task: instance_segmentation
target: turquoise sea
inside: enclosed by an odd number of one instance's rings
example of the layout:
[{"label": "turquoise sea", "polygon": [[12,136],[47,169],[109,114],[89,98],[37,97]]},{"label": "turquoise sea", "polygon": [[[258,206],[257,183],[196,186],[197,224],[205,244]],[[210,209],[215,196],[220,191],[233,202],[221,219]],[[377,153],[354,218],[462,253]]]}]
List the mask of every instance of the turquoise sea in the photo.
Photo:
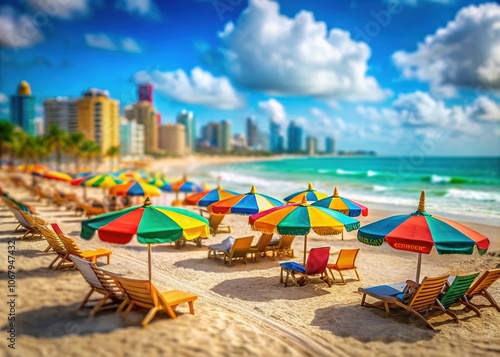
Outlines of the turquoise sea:
[{"label": "turquoise sea", "polygon": [[280,199],[293,192],[306,189],[309,181],[313,183],[315,189],[330,194],[336,185],[340,195],[354,200],[373,208],[397,211],[410,211],[416,209],[421,189],[426,191],[426,209],[430,214],[467,216],[473,220],[500,226],[500,157],[417,157],[413,158],[393,157],[305,157],[279,160],[251,162],[207,167],[201,175],[192,174],[193,178],[213,185],[219,178],[224,188],[233,189],[239,192],[247,192],[252,184],[256,185],[258,191]]}]

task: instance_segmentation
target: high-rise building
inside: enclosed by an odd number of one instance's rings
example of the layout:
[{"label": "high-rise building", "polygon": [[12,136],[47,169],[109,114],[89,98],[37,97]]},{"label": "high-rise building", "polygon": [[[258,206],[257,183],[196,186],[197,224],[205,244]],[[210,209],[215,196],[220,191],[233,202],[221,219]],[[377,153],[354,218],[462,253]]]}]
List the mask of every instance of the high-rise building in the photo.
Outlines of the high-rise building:
[{"label": "high-rise building", "polygon": [[146,84],[138,85],[138,100],[139,102],[143,101],[147,101],[152,104],[153,104],[153,85],[149,83]]},{"label": "high-rise building", "polygon": [[334,137],[326,137],[325,142],[325,153],[330,154],[334,153],[335,151],[335,141]]},{"label": "high-rise building", "polygon": [[315,155],[317,152],[317,140],[315,137],[309,136],[306,139],[306,151],[308,154],[309,155]]},{"label": "high-rise building", "polygon": [[202,129],[202,141],[207,142],[210,147],[215,148],[219,148],[221,143],[221,127],[220,129],[221,124],[217,122],[210,122],[203,126]]},{"label": "high-rise building", "polygon": [[220,145],[219,145],[221,152],[227,153],[232,151],[232,137],[231,122],[227,120],[225,120],[221,122],[220,129]]},{"label": "high-rise building", "polygon": [[282,145],[280,149],[280,141],[281,129],[280,124],[276,122],[271,118],[270,120],[270,124],[269,145],[269,150],[273,153],[278,153],[282,152]]},{"label": "high-rise building", "polygon": [[34,121],[35,131],[35,135],[38,136],[44,135],[45,132],[44,127],[44,122],[43,118],[39,117],[37,119],[36,117]]},{"label": "high-rise building", "polygon": [[184,156],[186,153],[186,127],[182,124],[165,124],[160,126],[159,133],[159,148],[177,156]]},{"label": "high-rise building", "polygon": [[58,125],[60,129],[70,133],[78,132],[77,100],[64,97],[57,97],[55,98],[50,98],[43,101],[44,113],[44,118],[45,132],[48,132],[49,127],[53,124]]},{"label": "high-rise building", "polygon": [[125,108],[125,117],[129,120],[135,120],[139,124],[144,125],[145,129],[145,152],[149,153],[157,151],[158,147],[158,136],[159,134],[158,129],[157,112],[153,105],[148,101],[141,101]]},{"label": "high-rise building", "polygon": [[145,131],[144,125],[138,123],[134,120],[129,121],[125,118],[121,118],[120,123],[120,152],[122,156],[140,157],[144,155],[144,151]]},{"label": "high-rise building", "polygon": [[298,153],[302,151],[302,141],[303,129],[293,121],[292,120],[289,124],[288,129],[288,151],[291,153]]},{"label": "high-rise building", "polygon": [[21,127],[26,132],[32,135],[35,135],[35,126],[34,122],[35,118],[35,97],[32,95],[30,85],[26,81],[22,81],[18,87],[17,94],[10,96],[10,110],[11,122]]},{"label": "high-rise building", "polygon": [[119,113],[119,101],[109,98],[108,91],[96,89],[93,88],[83,93],[83,97],[76,101],[78,122],[78,131],[82,133],[86,138],[95,141],[102,149],[101,153],[105,153],[112,147],[119,146],[120,142],[119,135],[120,128]]},{"label": "high-rise building", "polygon": [[248,117],[246,121],[246,133],[247,143],[248,147],[253,148],[257,147],[257,143],[258,131],[257,124],[254,118],[250,117]]},{"label": "high-rise building", "polygon": [[182,110],[177,117],[177,123],[185,125],[186,131],[186,138],[187,152],[195,152],[196,133],[195,120],[193,112],[184,110]]}]

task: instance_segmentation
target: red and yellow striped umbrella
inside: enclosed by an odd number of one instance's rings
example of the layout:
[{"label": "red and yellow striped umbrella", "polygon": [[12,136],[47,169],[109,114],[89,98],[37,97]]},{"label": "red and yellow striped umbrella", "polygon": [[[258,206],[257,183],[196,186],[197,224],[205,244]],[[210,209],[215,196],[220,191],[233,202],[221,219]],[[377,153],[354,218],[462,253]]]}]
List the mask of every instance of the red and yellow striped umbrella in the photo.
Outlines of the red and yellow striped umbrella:
[{"label": "red and yellow striped umbrella", "polygon": [[116,186],[110,189],[109,193],[113,196],[119,196],[123,197],[130,196],[143,196],[156,197],[161,195],[161,192],[159,188],[155,186],[147,184],[143,182],[134,181],[130,181]]},{"label": "red and yellow striped umbrella", "polygon": [[57,171],[47,171],[41,176],[44,178],[60,181],[69,182],[73,180],[71,176],[65,173]]}]

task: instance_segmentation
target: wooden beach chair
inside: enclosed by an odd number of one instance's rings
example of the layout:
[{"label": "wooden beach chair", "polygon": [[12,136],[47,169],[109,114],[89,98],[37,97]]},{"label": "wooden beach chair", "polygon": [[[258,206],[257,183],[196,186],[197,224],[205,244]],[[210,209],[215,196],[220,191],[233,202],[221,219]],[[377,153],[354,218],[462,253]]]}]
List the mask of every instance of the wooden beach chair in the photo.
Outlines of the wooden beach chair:
[{"label": "wooden beach chair", "polygon": [[88,316],[94,316],[104,305],[110,299],[112,303],[117,304],[118,312],[121,311],[120,307],[125,298],[125,294],[121,287],[117,283],[114,278],[110,276],[100,269],[93,263],[73,255],[69,255],[71,260],[87,282],[90,285],[91,289],[77,309],[79,310],[83,308],[89,300],[91,295],[95,292],[102,294],[103,296],[93,307]]},{"label": "wooden beach chair", "polygon": [[335,280],[332,270],[338,271],[342,280],[343,284],[347,284],[346,283],[341,271],[354,270],[358,281],[360,281],[360,278],[355,263],[357,256],[359,252],[359,249],[341,249],[337,258],[336,263],[332,264],[327,264],[327,268],[331,275],[333,280]]},{"label": "wooden beach chair", "polygon": [[47,199],[49,202],[52,198],[51,195],[47,193],[38,185],[37,185],[33,187],[33,191],[38,201],[41,201],[43,199]]},{"label": "wooden beach chair", "polygon": [[269,245],[272,239],[273,235],[272,233],[270,234],[266,233],[262,233],[256,245],[252,246],[249,248],[249,252],[251,255],[254,261],[258,261],[259,257],[267,255],[266,254],[268,250],[269,252]]},{"label": "wooden beach chair", "polygon": [[[361,306],[369,307],[373,307],[385,310],[387,316],[397,316],[391,312],[390,307],[399,307],[423,320],[430,329],[435,330],[434,326],[423,316],[425,314],[438,306],[437,300],[449,276],[448,275],[433,278],[425,277],[420,285],[408,279],[406,286],[409,290],[405,288],[401,290],[389,285],[384,285],[366,288],[357,288],[363,294]],[[367,295],[381,301],[373,304],[366,302]]]},{"label": "wooden beach chair", "polygon": [[[53,261],[50,263],[49,268],[52,268],[53,270],[57,270],[61,268],[70,268],[74,267],[74,264],[69,257],[69,253],[64,245],[60,240],[56,233],[52,230],[45,226],[38,226],[38,228],[45,238],[47,242],[56,255]],[[56,266],[54,268],[54,263],[58,262]]]},{"label": "wooden beach chair", "polygon": [[177,316],[175,310],[179,304],[188,303],[190,313],[194,315],[194,303],[197,299],[197,295],[178,290],[171,290],[161,293],[149,280],[136,280],[118,276],[112,273],[106,272],[119,283],[126,295],[125,299],[119,309],[127,306],[124,312],[124,317],[126,317],[134,306],[150,309],[140,324],[144,329],[159,311],[163,311],[171,318],[176,320]]},{"label": "wooden beach chair", "polygon": [[[296,262],[285,262],[280,264],[281,269],[280,276],[280,283],[284,283],[286,288],[290,276],[292,281],[296,286],[301,286],[306,284],[310,281],[309,276],[320,275],[320,277],[330,288],[331,284],[326,272],[326,267],[329,259],[330,247],[326,246],[327,247],[312,248],[309,253],[305,267],[301,264]],[[286,279],[283,281],[283,273],[286,272]],[[299,275],[303,279],[297,280],[297,279],[296,275]]]},{"label": "wooden beach chair", "polygon": [[103,248],[92,250],[81,250],[75,241],[75,240],[64,235],[62,231],[57,224],[53,223],[51,225],[54,230],[61,241],[69,253],[78,257],[82,259],[90,261],[96,263],[97,259],[101,257],[106,257],[108,266],[110,263],[110,257],[112,253],[110,250]]},{"label": "wooden beach chair", "polygon": [[231,266],[233,260],[237,260],[239,259],[243,261],[245,265],[247,261],[247,256],[254,236],[247,236],[245,237],[236,238],[230,250],[228,252],[227,250],[223,251],[224,263],[227,262],[229,267]]},{"label": "wooden beach chair", "polygon": [[[467,291],[465,295],[468,302],[478,308],[483,307],[495,307],[500,313],[500,308],[499,304],[498,304],[487,290],[489,288],[500,278],[500,269],[492,269],[487,271],[477,279]],[[479,296],[484,297],[491,304],[487,305],[480,305],[474,302],[473,304],[471,301],[472,299]]]},{"label": "wooden beach chair", "polygon": [[212,213],[208,218],[209,222],[210,231],[212,235],[215,235],[219,233],[230,233],[232,228],[228,225],[222,224],[221,223],[225,216],[224,214],[216,214]]},{"label": "wooden beach chair", "polygon": [[[14,212],[16,215],[16,212],[25,220],[22,224],[18,217],[19,221],[27,230],[21,239],[30,238],[43,238],[37,226],[46,226],[48,223],[42,219],[32,214],[23,211],[19,209],[20,210]],[[27,227],[23,224],[27,223]]]},{"label": "wooden beach chair", "polygon": [[479,318],[481,315],[480,311],[475,307],[471,304],[470,304],[465,296],[466,292],[479,274],[480,272],[464,276],[456,276],[451,284],[446,281],[446,290],[444,294],[440,296],[437,302],[438,306],[442,311],[450,316],[458,323],[458,318],[454,312],[450,310],[451,305],[456,303],[460,303],[466,307],[474,311]]},{"label": "wooden beach chair", "polygon": [[270,245],[269,247],[272,252],[273,261],[276,257],[283,256],[288,256],[292,258],[294,257],[294,251],[292,247],[292,244],[295,238],[295,236],[289,235],[283,235],[275,245]]}]

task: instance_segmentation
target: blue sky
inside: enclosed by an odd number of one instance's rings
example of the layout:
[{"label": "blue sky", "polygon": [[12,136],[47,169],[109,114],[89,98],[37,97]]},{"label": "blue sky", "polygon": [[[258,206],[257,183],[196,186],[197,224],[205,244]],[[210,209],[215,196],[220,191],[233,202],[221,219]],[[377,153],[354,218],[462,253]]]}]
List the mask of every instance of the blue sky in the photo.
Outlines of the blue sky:
[{"label": "blue sky", "polygon": [[0,112],[8,118],[8,98],[23,78],[30,83],[38,104],[38,115],[43,116],[41,104],[43,99],[56,96],[76,97],[89,87],[105,89],[124,106],[136,101],[136,83],[151,81],[155,87],[154,102],[165,122],[172,122],[181,109],[193,110],[199,126],[211,120],[231,119],[234,132],[243,132],[245,118],[250,115],[256,118],[262,131],[268,131],[270,115],[285,126],[291,119],[301,123],[309,135],[317,136],[322,149],[325,135],[334,135],[338,150],[370,149],[386,155],[498,155],[500,151],[500,5],[494,2],[449,0],[314,0],[252,1],[236,0],[22,0],[5,2],[0,8]]}]

